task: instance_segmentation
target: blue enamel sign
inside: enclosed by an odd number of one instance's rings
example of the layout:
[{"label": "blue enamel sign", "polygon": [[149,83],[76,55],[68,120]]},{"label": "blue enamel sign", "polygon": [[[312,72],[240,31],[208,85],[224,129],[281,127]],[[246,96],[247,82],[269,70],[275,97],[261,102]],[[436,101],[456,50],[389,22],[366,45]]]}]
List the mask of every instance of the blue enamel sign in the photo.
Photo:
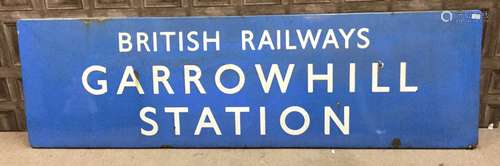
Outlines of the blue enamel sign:
[{"label": "blue enamel sign", "polygon": [[475,11],[451,11],[264,16],[199,17],[21,20],[17,22],[18,28],[27,121],[30,142],[33,147],[272,147],[369,148],[461,148],[474,147],[477,143],[481,41],[483,13]]}]

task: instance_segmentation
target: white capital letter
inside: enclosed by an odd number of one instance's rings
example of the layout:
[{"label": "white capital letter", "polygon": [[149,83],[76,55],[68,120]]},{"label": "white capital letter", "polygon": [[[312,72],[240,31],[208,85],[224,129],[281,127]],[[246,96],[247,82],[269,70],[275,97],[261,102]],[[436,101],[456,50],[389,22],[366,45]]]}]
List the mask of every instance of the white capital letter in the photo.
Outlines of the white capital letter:
[{"label": "white capital letter", "polygon": [[194,40],[193,36],[198,36],[198,32],[194,31],[192,31],[187,33],[187,39],[192,45],[193,46],[188,45],[187,48],[188,51],[197,51],[199,48],[199,43],[195,38]]},{"label": "white capital letter", "polygon": [[[211,128],[215,131],[216,135],[221,135],[221,132],[219,127],[209,107],[204,107],[201,115],[196,128],[195,131],[194,135],[199,135],[201,131],[202,128]],[[209,122],[205,122],[208,116]]]},{"label": "white capital letter", "polygon": [[[165,66],[159,66],[155,65],[152,67],[153,73],[153,88],[154,94],[159,94],[159,83],[162,83],[163,85],[166,89],[169,94],[174,94],[174,92],[168,81],[170,74],[170,73],[169,69]],[[161,76],[159,76],[159,72],[161,71],[164,74]]]},{"label": "white capital letter", "polygon": [[136,36],[137,42],[137,51],[140,52],[141,52],[141,46],[142,44],[145,48],[147,52],[150,52],[150,50],[149,46],[147,42],[148,42],[148,37],[147,33],[143,32],[137,32]]},{"label": "white capital letter", "polygon": [[260,82],[265,93],[269,93],[271,87],[274,79],[275,78],[277,79],[279,87],[281,91],[281,93],[286,93],[288,85],[294,69],[295,64],[289,64],[286,73],[285,78],[283,78],[278,65],[276,64],[272,64],[268,75],[267,78],[265,77],[260,64],[255,64],[255,66]]},{"label": "white capital letter", "polygon": [[207,51],[208,47],[208,43],[210,42],[214,42],[216,45],[216,51],[219,51],[220,49],[220,48],[219,31],[216,31],[216,35],[215,38],[208,38],[207,36],[207,32],[205,31],[203,31],[203,46],[204,51]]},{"label": "white capital letter", "polygon": [[339,128],[344,135],[349,135],[350,127],[349,129],[350,110],[349,106],[344,106],[344,113],[343,124],[330,106],[325,106],[324,109],[324,134],[326,135],[330,135],[330,119],[334,121],[335,125]]},{"label": "white capital letter", "polygon": [[118,35],[119,52],[130,52],[132,50],[131,35],[129,33],[123,32],[119,32]]},{"label": "white capital letter", "polygon": [[225,110],[225,112],[232,112],[234,113],[235,121],[234,119],[235,125],[235,135],[241,135],[241,112],[250,112],[250,108],[248,107],[226,107]]},{"label": "white capital letter", "polygon": [[310,42],[313,49],[316,49],[317,45],[318,44],[320,35],[321,35],[322,29],[318,29],[316,32],[316,35],[313,37],[312,31],[309,29],[307,29],[305,37],[303,35],[300,29],[298,29],[296,30],[298,37],[298,39],[301,45],[302,49],[304,49],[306,48],[308,43]]},{"label": "white capital letter", "polygon": [[[293,106],[286,108],[281,114],[280,119],[280,123],[281,127],[287,134],[292,135],[300,135],[304,133],[308,128],[310,123],[310,119],[308,113],[302,108],[298,106]],[[304,122],[302,126],[298,129],[291,129],[287,126],[286,121],[286,119],[289,113],[291,113],[292,112],[296,112],[300,113],[304,120]]]},{"label": "white capital letter", "polygon": [[378,86],[378,83],[379,63],[372,63],[372,91],[373,93],[386,92],[390,92],[390,87]]},{"label": "white capital letter", "polygon": [[82,83],[86,91],[94,95],[101,95],[106,93],[108,89],[107,88],[107,81],[105,80],[97,80],[97,84],[101,86],[101,88],[99,89],[95,89],[91,87],[88,83],[88,76],[89,76],[91,72],[97,71],[99,72],[106,73],[106,68],[102,66],[96,65],[92,65],[85,69],[82,75]]},{"label": "white capital letter", "polygon": [[308,75],[308,93],[313,93],[314,89],[314,84],[313,84],[315,80],[326,80],[327,82],[327,91],[328,93],[332,93],[333,91],[333,64],[329,63],[327,65],[327,74],[314,74],[313,70],[314,66],[313,64],[309,64],[307,65],[308,69],[307,71]]},{"label": "white capital letter", "polygon": [[157,134],[158,130],[158,125],[156,121],[146,116],[146,113],[151,113],[155,115],[156,115],[156,109],[152,107],[145,107],[140,110],[140,119],[153,127],[151,128],[153,129],[149,130],[149,131],[142,128],[139,130],[141,130],[141,134],[145,136],[153,136]]},{"label": "white capital letter", "polygon": [[259,107],[260,123],[260,135],[266,135],[266,108],[264,107]]},{"label": "white capital letter", "polygon": [[419,89],[418,88],[417,86],[407,86],[406,83],[406,62],[401,62],[400,65],[400,92],[415,92]]},{"label": "white capital letter", "polygon": [[241,44],[242,50],[246,50],[246,43],[248,43],[248,46],[249,44],[251,50],[255,50],[255,47],[252,41],[254,36],[252,32],[253,31],[247,30],[242,30],[241,33]]},{"label": "white capital letter", "polygon": [[171,36],[174,36],[175,34],[175,32],[160,32],[160,36],[161,35],[165,36],[165,50],[168,52],[172,51],[171,50],[171,41],[170,43]]},{"label": "white capital letter", "polygon": [[[194,65],[185,65],[184,68],[184,85],[186,95],[191,93],[191,84],[189,83],[193,82],[201,94],[206,94],[206,92],[204,88],[199,80],[201,76],[201,70],[198,66]],[[190,74],[192,70],[193,71],[195,72],[195,75],[191,76]]]},{"label": "white capital letter", "polygon": [[355,91],[355,87],[356,83],[355,85],[356,75],[355,77],[356,73],[356,64],[354,63],[350,63],[349,66],[349,91],[350,93],[354,93]]},{"label": "white capital letter", "polygon": [[290,38],[290,32],[287,28],[285,31],[285,44],[286,44],[285,46],[286,50],[293,50],[297,49],[297,46],[296,45],[292,45]]},{"label": "white capital letter", "polygon": [[188,108],[186,107],[165,107],[164,110],[164,112],[169,113],[173,113],[174,115],[174,123],[175,135],[180,135],[181,128],[180,123],[180,113],[186,113],[188,112]]},{"label": "white capital letter", "polygon": [[[245,81],[245,76],[241,68],[233,64],[225,64],[218,69],[215,74],[215,82],[218,89],[227,94],[234,94],[240,91],[244,85]],[[221,76],[225,70],[232,70],[236,72],[239,78],[238,84],[235,87],[231,88],[226,88],[221,82]]]},{"label": "white capital letter", "polygon": [[362,28],[358,30],[357,34],[358,38],[364,41],[364,44],[360,44],[359,41],[357,44],[358,48],[362,49],[366,49],[370,45],[370,41],[368,37],[365,35],[363,35],[363,31],[364,32],[368,33],[369,31],[369,29],[367,28]]},{"label": "white capital letter", "polygon": [[339,47],[339,45],[335,35],[333,29],[329,29],[327,32],[325,39],[322,46],[322,49],[326,49],[328,45],[329,44],[333,44],[336,49],[340,48]]},{"label": "white capital letter", "polygon": [[339,29],[339,31],[343,37],[345,41],[345,48],[348,49],[349,47],[349,45],[350,39],[355,30],[354,28],[351,28],[347,34],[345,32],[343,29]]},{"label": "white capital letter", "polygon": [[264,30],[262,34],[261,39],[260,41],[257,49],[260,50],[262,49],[264,45],[266,45],[272,50],[274,50],[275,49],[270,35],[268,30]]},{"label": "white capital letter", "polygon": [[[144,94],[144,91],[134,72],[134,70],[132,66],[126,66],[125,70],[122,77],[117,93],[118,94],[120,95],[123,94],[124,88],[127,87],[135,87],[139,94]],[[129,76],[132,80],[133,81],[128,81]]]}]

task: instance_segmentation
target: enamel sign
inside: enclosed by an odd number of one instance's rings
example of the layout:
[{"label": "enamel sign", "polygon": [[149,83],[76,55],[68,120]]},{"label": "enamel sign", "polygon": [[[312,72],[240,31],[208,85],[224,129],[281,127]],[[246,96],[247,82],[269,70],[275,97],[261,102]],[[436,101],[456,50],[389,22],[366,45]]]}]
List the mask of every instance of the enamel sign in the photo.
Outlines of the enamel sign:
[{"label": "enamel sign", "polygon": [[32,147],[117,147],[122,148],[183,147],[285,147],[356,148],[470,148],[477,144],[481,42],[483,14],[479,11],[465,11],[294,15],[258,16],[135,18],[21,20],[17,21],[29,139]]}]

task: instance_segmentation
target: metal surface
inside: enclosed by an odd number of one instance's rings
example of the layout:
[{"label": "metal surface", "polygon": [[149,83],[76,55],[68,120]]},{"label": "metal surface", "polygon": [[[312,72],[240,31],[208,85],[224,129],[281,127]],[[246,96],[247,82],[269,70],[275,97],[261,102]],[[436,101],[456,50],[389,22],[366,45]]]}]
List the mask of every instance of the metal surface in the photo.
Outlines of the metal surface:
[{"label": "metal surface", "polygon": [[[89,20],[24,20],[18,22],[28,128],[31,145],[35,147],[280,147],[423,148],[458,148],[471,147],[477,144],[477,134],[479,99],[479,70],[481,50],[482,14],[478,11],[451,12],[368,13],[362,14],[235,17],[161,18],[144,18]],[[177,47],[178,41],[173,39],[170,53],[165,50],[166,43],[159,38],[157,52],[153,51],[152,32],[198,32],[196,39],[200,40],[204,30],[211,39],[218,29],[220,33],[220,51],[215,50],[215,43],[208,43],[207,51],[203,51],[203,43],[196,52],[187,50],[191,45],[185,45],[182,52]],[[242,89],[234,94],[225,94],[217,86],[217,70],[225,64],[233,64],[242,69],[245,79]],[[262,64],[263,74],[267,76],[272,64],[277,64],[284,77],[289,64],[295,64],[286,93],[282,93],[275,79],[268,94],[264,92],[255,64]],[[254,44],[257,49],[264,30],[268,30],[274,40],[278,29],[282,32],[281,48],[272,50],[269,45],[262,44],[262,50],[243,50],[241,45],[242,29],[254,32]],[[170,70],[169,82],[175,94],[168,94],[165,87],[160,85],[160,94],[154,94],[152,69],[153,65],[163,65]],[[91,88],[99,89],[98,80],[106,80],[108,89],[103,95],[94,95],[84,88],[82,74],[91,65],[99,65],[107,69],[106,73],[94,72],[87,77]],[[312,69],[314,74],[326,74],[328,62],[333,66],[333,93],[328,93],[327,81],[312,81],[314,92],[308,92],[308,71]],[[186,94],[185,65],[197,65],[201,70],[200,82],[206,91],[203,95],[194,83],[188,83],[192,94]],[[139,94],[140,90],[133,87],[124,88],[123,94],[117,94],[126,65],[132,66],[139,81],[128,86],[141,85],[145,94]],[[309,43],[302,50],[296,30],[300,30],[304,36],[309,28],[314,35],[322,28],[317,49],[313,48]],[[132,51],[119,52],[118,32],[132,33]],[[221,75],[222,85],[231,88],[238,84],[238,76],[230,70]],[[163,108],[186,107],[189,112],[180,113],[180,126],[174,127],[173,113],[166,113]],[[148,33],[150,53],[141,43],[141,53],[137,49],[135,40],[137,32]],[[249,111],[241,113],[241,134],[238,136],[236,114],[226,107],[248,107]],[[322,47],[328,29],[333,29],[339,48],[332,44]],[[350,63],[356,63],[355,92],[351,93],[349,83]],[[355,30],[347,48],[339,28],[348,32],[351,28]],[[292,111],[283,121],[283,115],[297,106],[303,108],[309,118]],[[298,48],[286,50],[285,29],[290,30],[290,42]],[[139,111],[145,107],[153,107],[157,113],[148,113],[141,120]],[[338,124],[324,113],[332,111],[324,107],[330,107],[340,120]],[[144,119],[153,119],[157,124],[158,132],[146,137],[155,125]],[[359,33],[364,27],[370,30],[363,33],[370,42],[369,46]],[[326,135],[325,122],[330,122],[330,135]],[[265,118],[260,117],[260,107],[265,107]],[[402,63],[406,64],[406,76],[402,76]],[[264,118],[266,127],[263,135],[261,123]],[[390,92],[376,92],[385,90],[384,86],[390,87]],[[209,107],[214,117],[206,116]],[[218,125],[210,129],[208,121]],[[346,109],[349,113],[349,122],[346,121]],[[410,90],[417,87],[416,92],[401,92]],[[374,84],[373,80],[378,80],[379,89]],[[185,44],[191,44],[188,40],[184,38]],[[179,134],[175,135],[175,129],[179,129]],[[315,66],[308,70],[308,64]]]},{"label": "metal surface", "polygon": [[500,49],[496,49],[500,43],[498,41],[500,28],[498,24],[500,20],[497,13],[500,3],[496,0],[387,0],[383,1],[377,0],[261,0],[212,0],[208,1],[200,0],[0,0],[0,58],[0,89],[4,89],[0,93],[0,131],[26,130],[25,120],[24,101],[22,94],[22,80],[20,72],[19,54],[17,42],[16,27],[15,21],[24,18],[60,18],[75,17],[79,18],[96,17],[162,16],[191,16],[252,15],[275,14],[333,13],[386,11],[390,12],[399,11],[446,10],[480,9],[485,13],[484,24],[481,75],[481,96],[480,127],[488,127],[491,123],[498,124],[498,119],[494,119],[495,115],[500,115],[498,108],[500,104],[500,80],[498,75],[500,71]]}]

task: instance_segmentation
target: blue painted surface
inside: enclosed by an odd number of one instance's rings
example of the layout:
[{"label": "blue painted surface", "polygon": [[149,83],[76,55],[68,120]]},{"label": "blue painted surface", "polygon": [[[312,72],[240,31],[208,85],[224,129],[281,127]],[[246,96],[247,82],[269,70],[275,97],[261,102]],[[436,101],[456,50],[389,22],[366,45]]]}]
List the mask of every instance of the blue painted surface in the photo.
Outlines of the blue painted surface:
[{"label": "blue painted surface", "polygon": [[[401,148],[462,148],[477,144],[482,18],[472,19],[473,14],[483,15],[480,11],[453,11],[451,22],[448,13],[430,12],[339,14],[270,16],[220,17],[129,18],[98,20],[22,20],[17,22],[18,27],[27,124],[30,143],[34,147],[277,147],[391,148],[399,139]],[[285,50],[283,40],[281,50],[271,50],[267,45],[261,50],[250,51],[241,49],[241,30],[252,30],[258,42],[264,29],[275,35],[276,30],[310,30],[324,29],[323,36],[328,28],[358,29],[364,27],[368,28],[369,48],[359,49],[356,42],[363,42],[354,35],[347,50],[341,35],[335,31],[340,48],[336,49],[331,45],[325,49],[301,48],[296,35],[289,40],[300,48],[296,50]],[[216,52],[214,44],[210,44],[207,51],[179,51],[174,40],[171,52],[165,52],[165,42],[158,40],[158,52],[139,52],[119,53],[117,32],[127,32],[133,35],[137,32],[190,31],[207,31],[209,37],[213,37],[216,30],[220,31],[220,50]],[[243,88],[237,94],[223,94],[214,83],[215,72],[222,64],[235,64],[244,71],[246,80]],[[254,64],[262,64],[266,77],[271,64],[278,64],[284,76],[288,64],[296,64],[286,93],[281,93],[275,79],[268,95],[263,91],[255,69]],[[310,126],[303,134],[294,136],[285,133],[280,124],[280,115],[284,109],[291,106],[299,106],[305,109],[310,117]],[[324,135],[324,113],[322,109],[330,105],[342,121],[344,106],[350,106],[350,127],[348,135],[343,134],[331,121],[331,135]],[[307,93],[307,64],[314,64],[314,73],[326,74],[327,63],[332,63],[334,72],[333,93],[327,93],[326,81],[314,82],[314,93]],[[152,65],[164,65],[171,71],[169,81],[175,93],[169,95],[161,85],[160,94],[153,94],[152,75],[151,69]],[[202,95],[192,84],[192,94],[185,94],[183,66],[191,64],[198,65],[202,72],[201,82],[207,93]],[[102,95],[93,95],[86,91],[82,84],[82,72],[91,65],[99,65],[107,68],[106,74],[97,72],[90,74],[88,81],[92,87],[98,88],[97,80],[108,80],[108,92]],[[135,88],[126,88],[121,96],[116,93],[126,65],[134,67],[145,94],[139,95]],[[194,135],[203,107],[210,107],[222,134],[217,136],[212,128],[204,128],[198,136]],[[153,136],[142,136],[140,129],[150,130],[151,126],[139,119],[139,110],[144,107],[153,107],[158,112],[146,115],[158,123],[159,131]],[[379,74],[379,85],[391,87],[390,93],[372,93],[372,62],[383,62]],[[163,112],[164,107],[189,107],[189,112],[180,114],[181,135],[174,135],[173,114]],[[250,112],[241,114],[241,135],[235,135],[234,114],[225,112],[224,107],[250,107]],[[407,62],[407,86],[418,86],[418,92],[400,92],[400,62]],[[349,63],[356,63],[356,93],[349,93]],[[298,129],[303,123],[303,118],[297,113],[291,113],[285,121],[291,129]],[[259,110],[261,106],[266,107],[266,136],[259,134]],[[228,87],[235,86],[238,80],[234,72],[229,71],[222,75],[222,82]]]}]

